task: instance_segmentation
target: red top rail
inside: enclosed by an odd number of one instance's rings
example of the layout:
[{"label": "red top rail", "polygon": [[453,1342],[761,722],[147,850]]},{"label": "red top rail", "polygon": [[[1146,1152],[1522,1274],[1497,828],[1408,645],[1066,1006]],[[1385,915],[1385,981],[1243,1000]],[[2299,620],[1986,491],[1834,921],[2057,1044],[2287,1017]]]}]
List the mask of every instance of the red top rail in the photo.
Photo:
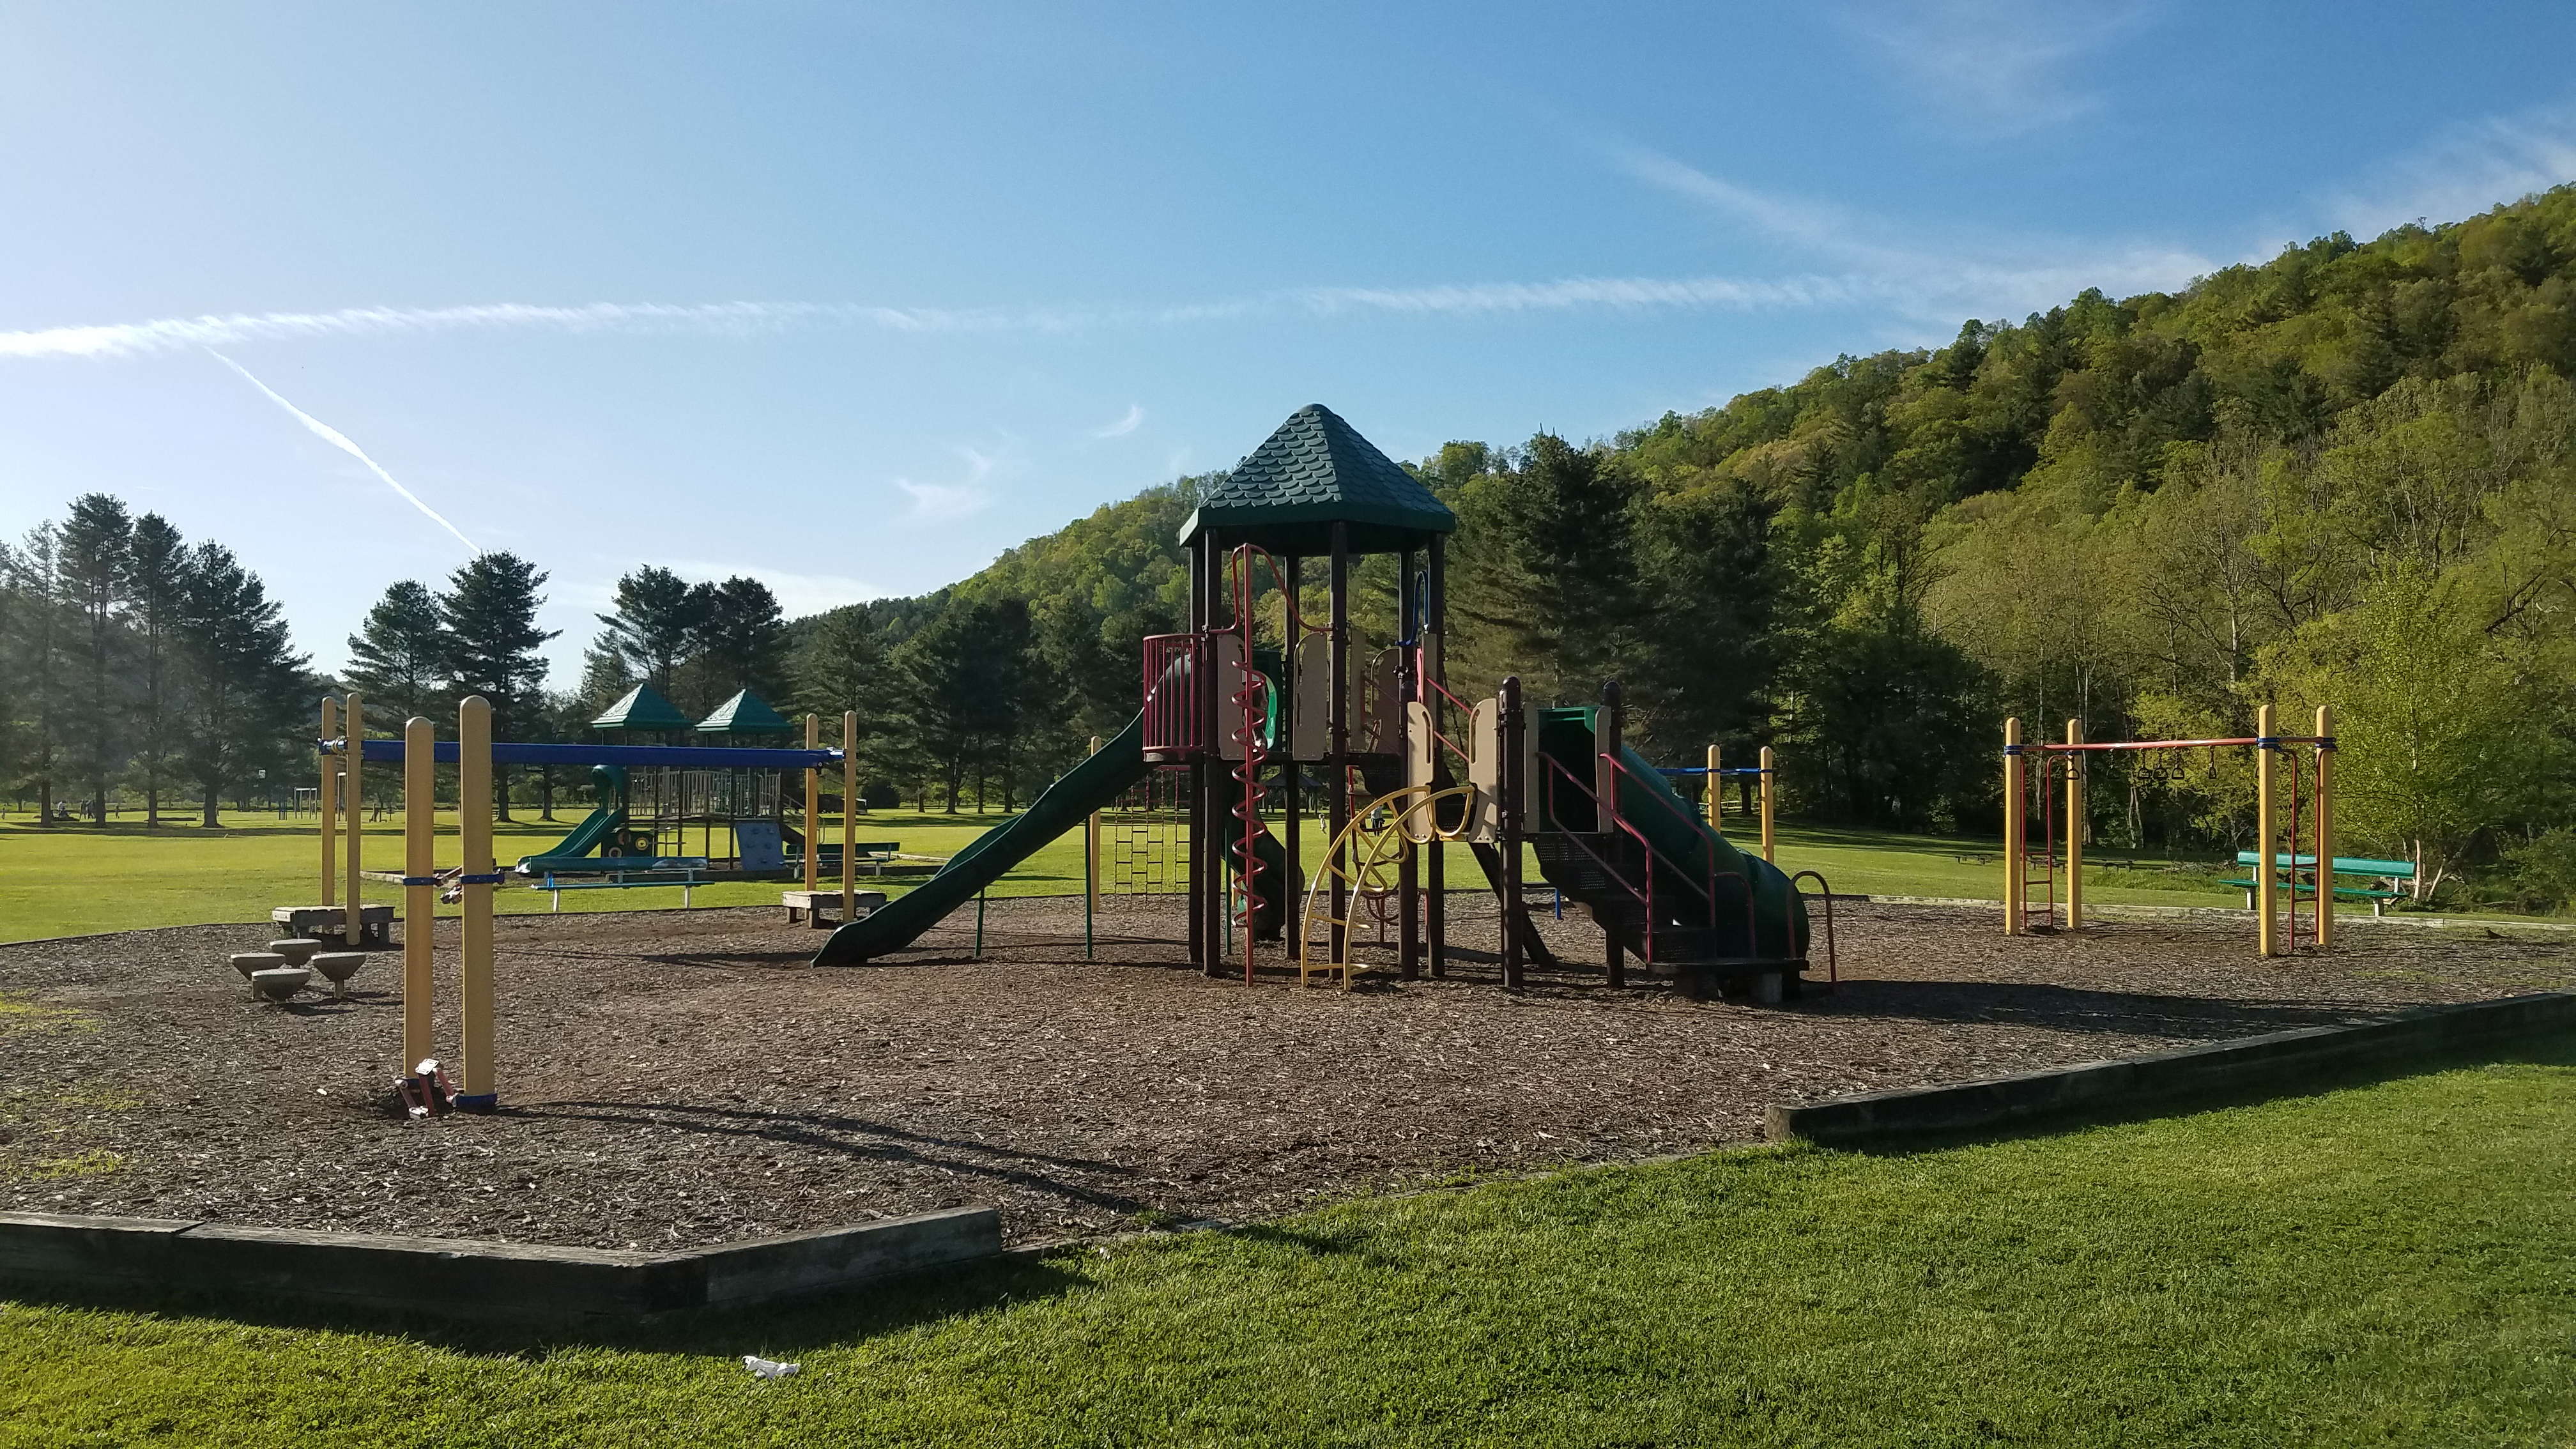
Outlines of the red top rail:
[{"label": "red top rail", "polygon": [[2006,747],[2007,752],[2039,753],[2111,752],[2177,748],[2278,745],[2310,745],[2331,748],[2337,743],[2333,736],[2275,736],[2183,740],[2086,743],[2069,744],[2033,741]]}]

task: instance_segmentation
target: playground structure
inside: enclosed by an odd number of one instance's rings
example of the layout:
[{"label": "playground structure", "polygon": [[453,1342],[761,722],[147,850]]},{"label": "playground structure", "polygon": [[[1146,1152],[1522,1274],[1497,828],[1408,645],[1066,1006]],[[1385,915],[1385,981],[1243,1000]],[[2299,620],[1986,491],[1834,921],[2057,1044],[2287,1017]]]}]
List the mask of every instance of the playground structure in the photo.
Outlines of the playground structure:
[{"label": "playground structure", "polygon": [[1722,768],[1722,749],[1714,742],[1707,747],[1705,767],[1659,767],[1660,773],[1669,778],[1701,778],[1705,788],[1704,802],[1708,828],[1721,834],[1725,833],[1722,782],[1727,779],[1751,779],[1759,782],[1756,810],[1759,827],[1761,859],[1770,863],[1776,858],[1774,837],[1777,769],[1772,748],[1764,745],[1758,750],[1759,766]]},{"label": "playground structure", "polygon": [[[2318,706],[2312,736],[2278,735],[2272,704],[2259,707],[2255,737],[2086,743],[2080,721],[2066,720],[2064,742],[2023,741],[2018,717],[2004,721],[2004,929],[2008,936],[2058,928],[2061,866],[2063,875],[2064,929],[2079,930],[2084,925],[2085,760],[2097,754],[2232,748],[2254,750],[2256,850],[2240,854],[2239,862],[2255,867],[2248,894],[2257,919],[2257,954],[2264,958],[2296,952],[2300,943],[2299,900],[2308,899],[2309,943],[2320,950],[2333,946],[2333,897],[2390,894],[2336,887],[2336,874],[2412,875],[2406,863],[2339,859],[2333,855],[2332,759],[2335,748],[2330,707]],[[2065,826],[2061,851],[2057,814],[2062,791]],[[2029,835],[2035,817],[2041,831],[2035,848]]]},{"label": "playground structure", "polygon": [[[365,765],[378,762],[403,768],[404,868],[393,880],[403,889],[403,1064],[397,1092],[416,1115],[452,1106],[475,1112],[495,1109],[492,892],[507,879],[492,857],[492,769],[500,763],[614,771],[620,779],[653,772],[715,779],[765,773],[781,777],[802,770],[805,780],[804,881],[808,898],[819,894],[820,772],[837,765],[843,774],[840,851],[842,920],[850,920],[857,902],[853,766],[847,752],[817,747],[818,720],[806,717],[807,749],[691,745],[549,744],[492,741],[488,701],[472,695],[460,703],[456,740],[437,741],[429,719],[410,718],[400,739],[365,738],[363,697],[352,691],[343,702],[325,697],[321,704],[320,799],[346,804],[344,860],[332,811],[323,811],[321,885],[326,908],[340,886],[350,907],[339,911],[348,945],[361,944],[360,889],[365,873],[357,803]],[[459,1083],[453,1085],[433,1054],[434,914],[442,895],[462,906],[459,969],[462,1000]],[[435,863],[435,767],[455,765],[461,862],[443,873]],[[595,848],[610,843],[623,807],[605,802],[572,838],[589,835]],[[644,873],[688,863],[668,857],[606,855],[600,866]],[[844,715],[845,738],[855,731],[855,719]],[[622,886],[655,884],[643,879],[618,882]]]},{"label": "playground structure", "polygon": [[[1623,985],[1629,956],[1695,994],[1711,989],[1771,999],[1797,991],[1809,940],[1804,894],[1766,858],[1742,854],[1623,741],[1624,711],[1615,681],[1598,704],[1528,708],[1514,679],[1483,700],[1453,693],[1441,662],[1447,587],[1444,541],[1456,518],[1416,480],[1324,407],[1302,408],[1206,495],[1182,529],[1191,582],[1187,631],[1143,640],[1140,713],[1010,820],[969,844],[928,881],[869,916],[840,926],[814,958],[817,965],[856,964],[903,948],[1059,834],[1084,828],[1093,903],[1103,869],[1104,814],[1149,778],[1151,799],[1178,799],[1189,959],[1205,973],[1255,980],[1264,955],[1297,977],[1352,981],[1360,935],[1393,936],[1394,972],[1407,979],[1446,974],[1446,844],[1467,844],[1502,906],[1501,977],[1517,987],[1529,962],[1550,963],[1523,901],[1524,853],[1603,930],[1608,980]],[[1350,616],[1353,561],[1374,554],[1397,555],[1399,638],[1360,661]],[[1326,845],[1314,881],[1299,879],[1309,813],[1320,815]],[[1310,572],[1322,564],[1323,618],[1309,617]],[[1761,766],[1767,828],[1772,775]]]}]

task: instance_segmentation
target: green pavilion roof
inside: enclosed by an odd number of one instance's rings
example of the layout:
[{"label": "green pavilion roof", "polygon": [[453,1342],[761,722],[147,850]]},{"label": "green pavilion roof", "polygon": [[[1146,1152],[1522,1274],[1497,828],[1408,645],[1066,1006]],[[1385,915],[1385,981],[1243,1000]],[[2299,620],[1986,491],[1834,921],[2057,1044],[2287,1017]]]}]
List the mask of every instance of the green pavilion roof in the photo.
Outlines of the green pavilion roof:
[{"label": "green pavilion roof", "polygon": [[687,717],[648,684],[639,684],[589,723],[591,728],[603,731],[643,731],[656,732],[685,731],[693,727]]},{"label": "green pavilion roof", "polygon": [[1180,533],[1184,545],[1211,531],[1226,545],[1249,542],[1279,553],[1317,556],[1329,551],[1333,523],[1345,523],[1352,553],[1396,552],[1425,546],[1431,536],[1455,530],[1456,516],[1416,479],[1327,408],[1312,403],[1298,410],[1229,474],[1209,488]]},{"label": "green pavilion roof", "polygon": [[794,726],[769,705],[748,689],[743,689],[727,700],[706,718],[698,722],[695,727],[701,733],[727,735],[764,735],[793,733]]}]

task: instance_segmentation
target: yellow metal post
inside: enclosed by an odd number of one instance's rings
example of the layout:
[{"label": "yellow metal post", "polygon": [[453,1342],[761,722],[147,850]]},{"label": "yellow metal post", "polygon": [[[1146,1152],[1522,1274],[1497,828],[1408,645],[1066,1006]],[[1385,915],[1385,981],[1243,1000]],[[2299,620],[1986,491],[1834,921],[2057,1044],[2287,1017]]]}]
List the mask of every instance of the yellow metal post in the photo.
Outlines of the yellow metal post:
[{"label": "yellow metal post", "polygon": [[[339,768],[338,758],[329,753],[317,752],[320,760],[320,777],[317,801],[320,826],[321,861],[320,904],[327,906],[335,903],[337,887],[338,821],[338,801],[335,787]],[[338,704],[326,694],[320,702],[320,740],[329,741],[336,737],[338,730]]]},{"label": "yellow metal post", "polygon": [[[1085,859],[1087,909],[1095,917],[1099,909],[1099,867],[1102,826],[1102,812],[1096,810],[1087,817]],[[1090,753],[1096,755],[1102,747],[1101,737],[1090,737]]]},{"label": "yellow metal post", "polygon": [[2017,748],[2021,743],[2020,721],[2015,716],[2004,721],[2005,750],[2003,776],[2004,931],[2009,935],[2023,933],[2025,880],[2023,835],[2025,822],[2023,815],[2024,761]]},{"label": "yellow metal post", "polygon": [[[2083,923],[2083,868],[2084,802],[2081,754],[2070,750],[2066,758],[2065,805],[2067,816],[2067,930],[2080,930]],[[2081,721],[2071,718],[2065,724],[2066,743],[2071,746],[2083,744]]]},{"label": "yellow metal post", "polygon": [[2333,858],[2331,768],[2333,753],[2330,707],[2321,705],[2315,711],[2315,732],[2319,742],[2315,747],[2316,774],[2315,823],[2315,853],[2318,859],[2315,931],[2315,944],[2321,949],[2331,947],[2333,929]]},{"label": "yellow metal post", "polygon": [[358,691],[349,691],[345,700],[341,791],[345,814],[346,846],[344,864],[344,944],[352,948],[360,946],[363,932],[361,879],[362,863],[362,823],[361,816],[364,721],[362,698]]},{"label": "yellow metal post", "polygon": [[1707,823],[1712,832],[1723,833],[1721,748],[1717,743],[1707,745],[1705,766],[1707,787],[1706,812]]},{"label": "yellow metal post", "polygon": [[494,1006],[493,877],[492,818],[493,811],[491,709],[482,696],[467,696],[459,705],[458,755],[459,817],[463,867],[460,976],[462,988],[461,1035],[462,1076],[457,1104],[470,1110],[490,1110],[496,1103]]},{"label": "yellow metal post", "polygon": [[1760,776],[1760,828],[1762,857],[1767,862],[1774,861],[1774,817],[1776,796],[1775,789],[1776,773],[1772,748],[1764,745],[1759,752]]},{"label": "yellow metal post", "polygon": [[[805,782],[804,829],[804,888],[809,894],[819,888],[819,823],[820,816],[819,769],[810,767],[804,772]],[[805,748],[810,751],[820,749],[819,717],[810,711],[805,717]]]},{"label": "yellow metal post", "polygon": [[[2278,748],[2259,744],[2256,757],[2257,866],[2258,953],[2266,958],[2278,954],[2277,923],[2279,866],[2275,794],[2275,764]],[[2276,734],[2274,707],[2266,703],[2258,709],[2257,736],[2269,742]]]},{"label": "yellow metal post", "polygon": [[[434,725],[424,717],[413,717],[404,728],[404,914],[402,1040],[401,1075],[411,1076],[421,1060],[433,1056],[434,928],[436,897],[434,850],[435,808]],[[356,897],[353,890],[351,915],[354,920]]]},{"label": "yellow metal post", "polygon": [[853,919],[855,903],[855,812],[858,801],[855,786],[855,741],[857,718],[855,711],[845,711],[841,731],[843,810],[841,815],[843,856],[841,921],[845,924]]}]

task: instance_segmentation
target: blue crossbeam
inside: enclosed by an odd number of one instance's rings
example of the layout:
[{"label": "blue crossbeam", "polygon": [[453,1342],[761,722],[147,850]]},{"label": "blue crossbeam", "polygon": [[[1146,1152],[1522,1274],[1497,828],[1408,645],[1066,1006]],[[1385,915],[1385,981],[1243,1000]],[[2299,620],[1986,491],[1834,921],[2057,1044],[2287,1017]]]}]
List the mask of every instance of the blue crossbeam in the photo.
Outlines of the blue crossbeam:
[{"label": "blue crossbeam", "polygon": [[[648,767],[771,770],[839,769],[842,752],[829,749],[810,750],[696,746],[657,746],[494,742],[491,759],[498,764],[576,766],[605,765]],[[402,763],[406,757],[403,740],[365,739],[360,757],[364,763]],[[433,758],[436,763],[454,764],[459,758],[457,742],[442,740],[434,743]],[[345,739],[317,740],[318,753],[340,756],[345,751]]]}]

